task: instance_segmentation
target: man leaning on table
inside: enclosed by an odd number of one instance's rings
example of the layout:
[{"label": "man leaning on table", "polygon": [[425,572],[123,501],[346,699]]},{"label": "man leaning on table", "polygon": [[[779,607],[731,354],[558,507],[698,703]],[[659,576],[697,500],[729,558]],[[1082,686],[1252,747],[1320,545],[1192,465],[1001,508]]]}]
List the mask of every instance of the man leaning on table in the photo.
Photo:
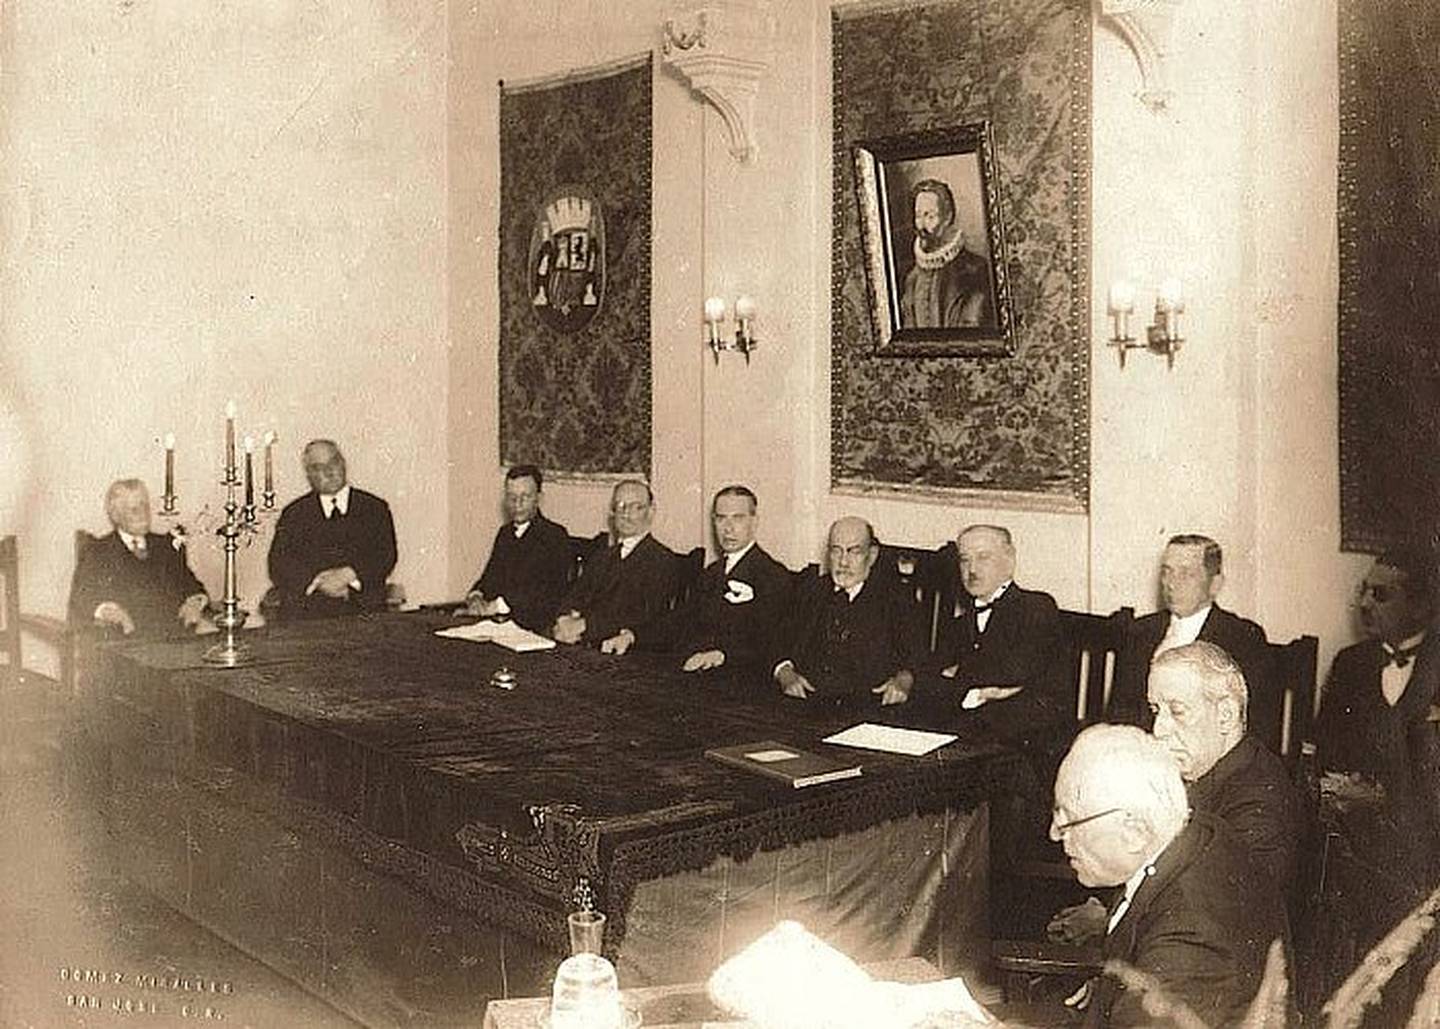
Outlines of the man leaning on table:
[{"label": "man leaning on table", "polygon": [[566,587],[570,557],[568,533],[564,527],[546,518],[541,510],[543,474],[535,465],[524,464],[512,467],[505,473],[504,506],[509,520],[497,531],[488,561],[466,597],[466,612],[485,617],[508,617],[524,628],[543,633],[550,629]]},{"label": "man leaning on table", "polygon": [[792,615],[774,647],[773,677],[783,694],[792,698],[827,702],[842,706],[903,704],[909,699],[922,649],[921,628],[917,605],[895,579],[874,574],[880,549],[871,524],[857,517],[845,517],[832,524],[828,536],[827,554],[828,574],[807,581],[794,600]]},{"label": "man leaning on table", "polygon": [[684,655],[682,671],[693,672],[722,667],[753,667],[764,658],[773,626],[782,615],[791,590],[791,574],[757,543],[758,501],[754,492],[744,485],[731,485],[719,490],[712,503],[712,525],[721,556],[704,569],[686,603],[658,619],[647,629],[624,628],[602,644],[602,651],[624,654],[631,648],[666,650]]}]

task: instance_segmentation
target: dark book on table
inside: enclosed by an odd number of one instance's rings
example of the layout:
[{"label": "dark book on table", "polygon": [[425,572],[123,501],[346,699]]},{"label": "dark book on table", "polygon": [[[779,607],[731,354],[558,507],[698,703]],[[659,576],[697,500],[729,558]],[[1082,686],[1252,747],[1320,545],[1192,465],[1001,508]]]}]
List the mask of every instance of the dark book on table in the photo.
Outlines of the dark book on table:
[{"label": "dark book on table", "polygon": [[860,776],[863,768],[849,760],[808,752],[779,742],[767,740],[753,743],[708,749],[705,754],[712,759],[787,783],[798,788]]}]

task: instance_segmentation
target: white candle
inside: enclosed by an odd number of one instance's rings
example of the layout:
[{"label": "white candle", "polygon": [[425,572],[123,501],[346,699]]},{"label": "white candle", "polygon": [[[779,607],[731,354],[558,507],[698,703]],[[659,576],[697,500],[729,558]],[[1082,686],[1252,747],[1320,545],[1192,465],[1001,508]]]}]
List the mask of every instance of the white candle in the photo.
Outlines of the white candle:
[{"label": "white candle", "polygon": [[244,487],[244,502],[246,507],[254,507],[253,475],[253,455],[255,443],[253,437],[247,436],[244,440],[245,462]]},{"label": "white candle", "polygon": [[163,440],[165,452],[165,458],[164,497],[169,498],[174,498],[174,453],[176,440],[173,433],[167,433]]},{"label": "white candle", "polygon": [[235,468],[235,430],[234,421],[237,411],[236,402],[232,399],[226,403],[226,465],[227,473]]}]

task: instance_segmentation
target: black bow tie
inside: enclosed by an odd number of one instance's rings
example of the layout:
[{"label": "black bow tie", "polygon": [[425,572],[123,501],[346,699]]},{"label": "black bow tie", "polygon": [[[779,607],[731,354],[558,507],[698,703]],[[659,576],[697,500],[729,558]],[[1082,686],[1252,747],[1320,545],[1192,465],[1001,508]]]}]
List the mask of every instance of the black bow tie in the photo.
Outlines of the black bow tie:
[{"label": "black bow tie", "polygon": [[1408,648],[1396,649],[1391,647],[1387,644],[1382,644],[1386,658],[1385,665],[1392,664],[1402,669],[1408,666],[1420,648],[1420,643]]},{"label": "black bow tie", "polygon": [[989,602],[973,601],[972,608],[977,615],[982,612],[987,611],[993,606],[993,602]]}]

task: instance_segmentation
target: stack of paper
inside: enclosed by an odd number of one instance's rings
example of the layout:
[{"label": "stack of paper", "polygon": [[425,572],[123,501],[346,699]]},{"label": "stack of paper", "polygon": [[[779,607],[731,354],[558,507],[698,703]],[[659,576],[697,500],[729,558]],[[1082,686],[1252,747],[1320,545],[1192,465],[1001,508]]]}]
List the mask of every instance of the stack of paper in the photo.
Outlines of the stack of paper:
[{"label": "stack of paper", "polygon": [[436,631],[436,636],[480,642],[492,642],[516,652],[522,652],[551,649],[556,646],[555,641],[525,629],[512,622],[498,622],[490,620],[483,620],[475,623]]},{"label": "stack of paper", "polygon": [[913,756],[922,756],[957,739],[956,735],[868,723],[862,723],[825,738],[823,742],[859,748]]}]

